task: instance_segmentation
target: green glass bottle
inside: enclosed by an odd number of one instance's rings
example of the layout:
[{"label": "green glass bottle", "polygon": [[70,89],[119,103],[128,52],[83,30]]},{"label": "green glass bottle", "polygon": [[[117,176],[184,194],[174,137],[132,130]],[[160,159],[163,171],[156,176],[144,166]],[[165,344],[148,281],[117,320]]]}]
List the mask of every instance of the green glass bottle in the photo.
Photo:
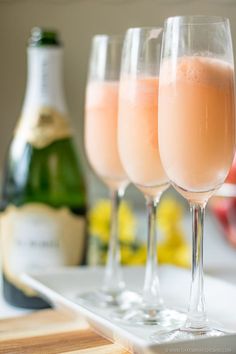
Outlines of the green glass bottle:
[{"label": "green glass bottle", "polygon": [[3,264],[3,290],[5,298],[8,302],[14,305],[27,308],[42,308],[48,305],[20,280],[21,272],[40,271],[51,267],[84,264],[86,255],[86,193],[83,173],[73,144],[71,127],[67,118],[68,114],[64,95],[62,75],[62,48],[56,32],[34,28],[29,42],[28,53],[28,76],[26,92],[20,119],[15,130],[6,158],[2,188],[1,205],[1,229]]}]

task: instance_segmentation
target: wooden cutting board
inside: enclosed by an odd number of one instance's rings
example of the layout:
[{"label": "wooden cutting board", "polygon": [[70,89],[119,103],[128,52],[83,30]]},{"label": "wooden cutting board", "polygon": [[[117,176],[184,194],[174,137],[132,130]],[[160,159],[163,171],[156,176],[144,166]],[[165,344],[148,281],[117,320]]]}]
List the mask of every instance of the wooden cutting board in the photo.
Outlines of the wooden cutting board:
[{"label": "wooden cutting board", "polygon": [[94,332],[82,318],[74,317],[72,314],[65,311],[59,311],[50,309],[30,313],[23,316],[7,319],[0,320],[0,354],[59,354],[63,353],[70,354],[128,354],[128,352],[118,345],[113,343]]}]

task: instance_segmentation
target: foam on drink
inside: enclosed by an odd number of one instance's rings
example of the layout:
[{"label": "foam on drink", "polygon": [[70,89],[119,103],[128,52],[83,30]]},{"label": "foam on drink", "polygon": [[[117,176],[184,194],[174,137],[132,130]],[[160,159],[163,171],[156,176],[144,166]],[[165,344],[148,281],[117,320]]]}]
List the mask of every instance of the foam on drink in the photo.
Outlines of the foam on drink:
[{"label": "foam on drink", "polygon": [[204,193],[215,189],[224,182],[232,162],[235,142],[235,119],[233,69],[229,64],[221,60],[207,57],[194,56],[190,57],[186,56],[181,58],[176,63],[165,59],[161,67],[159,105],[159,137],[161,158],[167,174],[173,183],[185,191]]},{"label": "foam on drink", "polygon": [[132,182],[136,184],[145,194],[149,194],[154,196],[158,195],[162,191],[167,188],[167,177],[165,173],[160,160],[158,144],[158,127],[157,123],[158,103],[158,78],[151,77],[135,78],[131,78],[127,77],[122,79],[120,84],[119,111],[119,148],[122,162],[128,175]]},{"label": "foam on drink", "polygon": [[118,152],[117,139],[118,97],[118,82],[90,82],[88,85],[86,95],[86,114],[85,143],[87,155],[91,165],[97,174],[111,187],[118,187],[127,183],[127,177],[122,166]]}]

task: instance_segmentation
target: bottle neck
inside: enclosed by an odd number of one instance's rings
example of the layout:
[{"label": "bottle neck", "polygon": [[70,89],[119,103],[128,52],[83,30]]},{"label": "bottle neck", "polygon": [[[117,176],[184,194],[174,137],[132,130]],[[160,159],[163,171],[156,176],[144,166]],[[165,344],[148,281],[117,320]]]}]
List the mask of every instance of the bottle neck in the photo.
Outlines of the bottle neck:
[{"label": "bottle neck", "polygon": [[26,92],[22,113],[27,115],[33,110],[43,107],[50,107],[58,111],[63,114],[67,114],[67,110],[63,86],[62,67],[62,49],[57,47],[51,47],[32,47],[28,48],[28,72]]}]

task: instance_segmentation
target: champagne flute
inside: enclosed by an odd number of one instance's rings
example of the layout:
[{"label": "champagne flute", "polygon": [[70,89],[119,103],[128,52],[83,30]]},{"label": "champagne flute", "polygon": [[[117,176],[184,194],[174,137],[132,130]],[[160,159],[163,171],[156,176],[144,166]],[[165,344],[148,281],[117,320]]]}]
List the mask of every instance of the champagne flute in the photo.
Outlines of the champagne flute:
[{"label": "champagne flute", "polygon": [[144,195],[146,202],[148,217],[148,229],[147,254],[148,254],[142,300],[141,304],[117,315],[118,319],[133,325],[171,325],[184,316],[176,311],[165,308],[160,292],[157,264],[156,216],[157,205],[162,194],[169,186],[168,179],[161,164],[158,147],[157,121],[158,93],[158,80],[160,60],[161,36],[162,28],[135,28],[128,30],[125,38],[123,51],[119,93],[119,108],[118,141],[120,156],[125,170],[129,178]]},{"label": "champagne flute", "polygon": [[151,337],[159,341],[177,339],[175,340],[187,339],[205,336],[218,336],[224,333],[219,326],[209,323],[207,319],[203,286],[203,245],[204,213],[207,202],[211,195],[223,184],[232,163],[235,146],[234,74],[232,45],[229,21],[221,17],[203,16],[183,16],[166,19],[164,31],[160,75],[158,125],[159,143],[161,159],[165,170],[172,184],[181,195],[189,201],[192,213],[193,236],[192,279],[189,308],[186,322],[183,327],[162,335],[158,333]]},{"label": "champagne flute", "polygon": [[81,295],[84,299],[95,305],[108,306],[116,306],[120,305],[121,297],[124,293],[125,287],[119,263],[120,258],[118,234],[118,213],[120,201],[129,182],[119,158],[117,142],[118,89],[121,55],[123,40],[121,36],[97,35],[93,38],[86,94],[85,121],[85,146],[88,159],[93,169],[109,189],[112,203],[111,232],[108,255],[103,284],[102,289],[93,293]]}]

